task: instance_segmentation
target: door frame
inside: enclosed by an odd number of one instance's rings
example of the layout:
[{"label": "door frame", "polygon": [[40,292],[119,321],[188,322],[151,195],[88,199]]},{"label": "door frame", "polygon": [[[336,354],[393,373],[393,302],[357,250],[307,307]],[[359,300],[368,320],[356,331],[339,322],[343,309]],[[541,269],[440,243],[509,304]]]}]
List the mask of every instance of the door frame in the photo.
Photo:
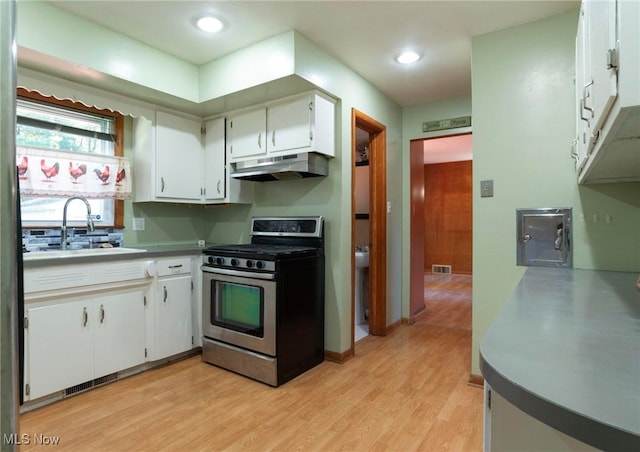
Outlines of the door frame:
[{"label": "door frame", "polygon": [[369,241],[370,245],[369,266],[369,298],[370,302],[369,335],[383,336],[387,334],[387,302],[386,289],[387,273],[386,269],[387,255],[387,196],[386,126],[352,107],[351,124],[352,145],[351,150],[352,155],[351,174],[351,269],[351,349],[354,350],[355,336],[354,318],[355,314],[355,255],[354,251],[355,243],[355,157],[357,143],[356,134],[356,128],[361,129],[369,133],[369,169],[370,191],[370,213],[369,217],[370,225]]},{"label": "door frame", "polygon": [[410,140],[410,231],[410,240],[411,244],[409,252],[409,316],[407,323],[412,324],[416,322],[416,317],[425,310],[424,299],[424,230],[425,226],[424,211],[425,200],[424,159],[424,142],[427,141],[466,135],[474,136],[472,131],[454,133],[445,133],[441,135],[425,138],[419,138]]}]

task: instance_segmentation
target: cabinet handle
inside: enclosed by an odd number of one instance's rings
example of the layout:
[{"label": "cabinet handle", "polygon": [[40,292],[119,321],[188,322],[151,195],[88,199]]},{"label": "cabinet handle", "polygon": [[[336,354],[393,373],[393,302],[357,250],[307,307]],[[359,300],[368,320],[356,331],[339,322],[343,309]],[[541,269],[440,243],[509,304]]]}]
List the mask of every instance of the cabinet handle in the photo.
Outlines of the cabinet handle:
[{"label": "cabinet handle", "polygon": [[587,122],[587,126],[590,127],[590,118],[586,117],[583,112],[586,109],[584,103],[585,105],[585,101],[584,99],[580,99],[580,119],[585,121]]},{"label": "cabinet handle", "polygon": [[220,178],[217,182],[217,191],[219,195],[221,192],[221,181]]},{"label": "cabinet handle", "polygon": [[[584,86],[583,91],[583,99],[582,108],[585,110],[589,111],[591,114],[591,118],[595,117],[594,116],[594,112],[593,109],[587,106],[586,103],[586,99],[590,97],[589,93],[588,93],[587,89],[595,83],[592,79],[591,81]],[[582,117],[582,112],[581,115]]]},{"label": "cabinet handle", "polygon": [[164,297],[163,302],[166,303],[168,295],[167,289],[166,286],[163,287],[164,291]]},{"label": "cabinet handle", "polygon": [[179,265],[172,265],[167,267],[172,269],[176,268],[180,268],[184,265],[180,264],[177,264]]},{"label": "cabinet handle", "polygon": [[103,324],[104,322],[105,316],[105,312],[104,307],[102,304],[100,307],[100,323]]},{"label": "cabinet handle", "polygon": [[258,148],[261,149],[261,131],[258,136]]},{"label": "cabinet handle", "polygon": [[577,138],[572,141],[572,144],[570,148],[570,154],[571,158],[577,161],[578,157],[577,147],[578,145],[578,138]]},{"label": "cabinet handle", "polygon": [[164,192],[165,186],[165,182],[163,177],[161,177],[161,192]]},{"label": "cabinet handle", "polygon": [[272,133],[272,144],[275,148],[275,130],[273,130]]},{"label": "cabinet handle", "polygon": [[83,308],[83,327],[86,327],[88,322],[88,318],[87,307]]}]

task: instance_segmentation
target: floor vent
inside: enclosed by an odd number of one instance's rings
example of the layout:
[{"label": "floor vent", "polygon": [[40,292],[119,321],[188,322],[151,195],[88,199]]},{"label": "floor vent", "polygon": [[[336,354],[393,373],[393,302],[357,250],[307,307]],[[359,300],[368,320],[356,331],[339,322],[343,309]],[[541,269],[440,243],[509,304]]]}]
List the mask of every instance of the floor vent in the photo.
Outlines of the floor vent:
[{"label": "floor vent", "polygon": [[114,373],[102,377],[79,384],[65,389],[64,394],[66,396],[70,396],[90,389],[99,386],[119,379],[119,373]]},{"label": "floor vent", "polygon": [[432,265],[432,273],[452,274],[452,266],[450,265]]}]

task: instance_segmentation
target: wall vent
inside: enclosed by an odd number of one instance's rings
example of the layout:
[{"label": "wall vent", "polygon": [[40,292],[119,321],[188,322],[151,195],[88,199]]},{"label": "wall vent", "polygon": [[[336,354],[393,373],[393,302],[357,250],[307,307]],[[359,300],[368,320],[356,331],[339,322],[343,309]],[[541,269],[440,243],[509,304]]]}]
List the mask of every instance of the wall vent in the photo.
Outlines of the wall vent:
[{"label": "wall vent", "polygon": [[436,264],[432,265],[432,273],[452,274],[452,266],[450,265],[434,265]]}]

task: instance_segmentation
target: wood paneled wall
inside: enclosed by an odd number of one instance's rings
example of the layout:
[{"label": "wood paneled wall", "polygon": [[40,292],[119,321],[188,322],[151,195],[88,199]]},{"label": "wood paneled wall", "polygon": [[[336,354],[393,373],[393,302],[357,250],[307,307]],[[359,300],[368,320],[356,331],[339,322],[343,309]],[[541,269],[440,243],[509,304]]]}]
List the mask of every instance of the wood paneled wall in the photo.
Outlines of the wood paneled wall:
[{"label": "wood paneled wall", "polygon": [[430,272],[433,265],[451,265],[453,274],[472,274],[472,160],[466,161],[424,165],[425,202],[424,207],[425,224],[424,245],[424,266],[426,272]]}]

